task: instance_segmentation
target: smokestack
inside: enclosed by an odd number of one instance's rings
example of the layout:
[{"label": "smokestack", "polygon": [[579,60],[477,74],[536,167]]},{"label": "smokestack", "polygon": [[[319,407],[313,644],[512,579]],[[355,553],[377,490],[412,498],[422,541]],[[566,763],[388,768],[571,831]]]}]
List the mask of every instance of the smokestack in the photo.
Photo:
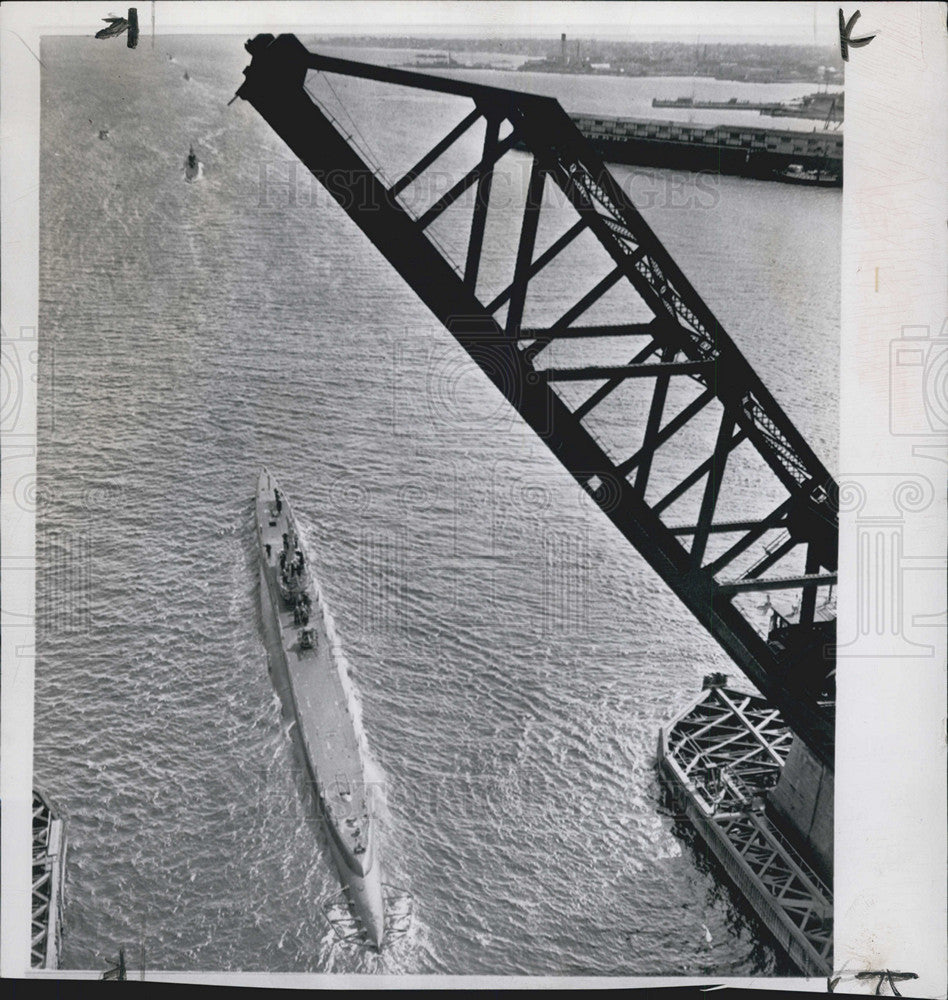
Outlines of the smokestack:
[{"label": "smokestack", "polygon": [[561,32],[561,56],[560,58],[561,64],[565,66],[567,62],[567,47],[566,34]]}]

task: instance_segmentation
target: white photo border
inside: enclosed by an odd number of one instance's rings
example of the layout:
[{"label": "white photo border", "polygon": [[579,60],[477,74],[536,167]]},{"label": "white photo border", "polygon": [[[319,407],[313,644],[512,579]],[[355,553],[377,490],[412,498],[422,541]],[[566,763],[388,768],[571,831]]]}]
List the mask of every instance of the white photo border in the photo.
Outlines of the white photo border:
[{"label": "white photo border", "polygon": [[[835,992],[873,994],[879,981],[856,976],[876,969],[915,973],[917,979],[897,981],[902,996],[944,997],[946,988],[946,633],[943,618],[918,624],[915,609],[930,606],[934,587],[945,593],[946,522],[944,488],[948,458],[943,368],[948,370],[948,228],[948,139],[944,95],[948,90],[948,36],[944,3],[650,4],[649,20],[688,26],[697,8],[742,8],[743,19],[771,17],[774,8],[802,8],[801,17],[826,20],[861,12],[852,36],[875,36],[870,44],[851,49],[846,70],[846,142],[843,199],[840,474],[843,497],[840,525],[840,553],[835,878]],[[33,634],[35,519],[13,500],[15,492],[35,483],[38,278],[40,36],[84,32],[101,11],[88,5],[22,2],[0,8],[0,98],[4,392],[2,507],[2,854],[0,926],[0,973],[4,977],[94,978],[102,971],[39,973],[29,963],[34,638]],[[162,32],[254,34],[259,31],[357,30],[359,19],[406,29],[441,20],[446,33],[482,3],[345,2],[160,3]],[[679,977],[611,978],[285,975],[148,971],[149,980],[260,986],[597,987],[706,984],[825,992],[825,980]],[[490,21],[498,26],[557,25],[571,3],[518,3],[490,3]],[[899,636],[913,638],[921,627],[932,655],[908,660],[899,656]],[[889,544],[897,534],[898,554],[882,567],[866,558],[864,545]],[[932,385],[901,364],[913,356],[937,371]],[[643,4],[607,4],[612,20],[632,19]],[[139,5],[143,43],[148,44],[149,5]],[[584,17],[595,22],[600,4],[582,4]],[[894,624],[882,626],[888,607],[896,606]]]}]

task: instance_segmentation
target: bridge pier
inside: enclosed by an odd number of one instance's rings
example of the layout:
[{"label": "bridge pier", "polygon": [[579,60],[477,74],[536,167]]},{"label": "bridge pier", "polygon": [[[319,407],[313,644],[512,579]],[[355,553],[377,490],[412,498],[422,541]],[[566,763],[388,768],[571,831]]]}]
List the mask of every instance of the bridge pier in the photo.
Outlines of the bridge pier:
[{"label": "bridge pier", "polygon": [[827,883],[832,884],[834,817],[834,775],[832,769],[818,760],[801,739],[795,738],[776,786],[769,795],[769,803],[775,820]]}]

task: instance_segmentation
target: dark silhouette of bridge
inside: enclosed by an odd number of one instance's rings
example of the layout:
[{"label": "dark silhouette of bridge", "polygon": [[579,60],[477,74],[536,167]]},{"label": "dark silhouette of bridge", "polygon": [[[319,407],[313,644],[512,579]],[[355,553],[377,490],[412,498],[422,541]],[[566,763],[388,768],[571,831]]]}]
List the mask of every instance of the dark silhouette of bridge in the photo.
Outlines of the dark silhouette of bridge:
[{"label": "dark silhouette of bridge", "polygon": [[[322,56],[307,50],[293,35],[261,35],[246,44],[253,58],[237,96],[249,101],[320,181],[633,546],[637,549],[827,769],[833,768],[835,677],[835,616],[817,612],[818,592],[836,584],[838,490],[836,483],[589,144],[555,99],[456,80]],[[356,140],[304,88],[312,70],[469,98],[472,110],[397,180],[391,183]],[[496,164],[515,146],[533,156],[512,270],[506,286],[486,297],[478,286]],[[569,287],[592,285],[556,319],[539,327],[523,325],[530,284],[584,234],[592,234],[609,262],[604,273],[572,270]],[[449,189],[418,213],[401,196],[474,125],[484,128],[479,158]],[[742,444],[762,459],[778,502],[756,517],[722,490],[732,457]],[[633,385],[650,393],[643,421],[630,424],[624,452],[604,445],[596,431],[597,410],[616,391]],[[703,459],[655,496],[653,467],[696,422],[707,428]],[[566,339],[633,344],[624,363],[559,366],[545,361],[550,346]],[[431,225],[473,188],[473,206],[466,219],[464,267],[455,266],[431,234]],[[583,316],[615,287],[625,285],[652,317],[647,322],[583,323]],[[555,185],[573,207],[575,222],[537,254],[537,236],[546,185]],[[774,614],[769,629],[761,630],[737,598],[752,591],[795,594],[797,610],[791,617]],[[675,517],[686,494],[699,499],[696,517]],[[570,383],[589,383],[596,387],[580,401],[563,390]]]}]

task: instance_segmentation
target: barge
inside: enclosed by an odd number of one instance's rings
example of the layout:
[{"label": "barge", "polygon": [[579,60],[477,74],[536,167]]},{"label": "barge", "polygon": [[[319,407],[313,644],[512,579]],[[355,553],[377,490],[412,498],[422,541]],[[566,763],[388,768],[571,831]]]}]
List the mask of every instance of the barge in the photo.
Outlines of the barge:
[{"label": "barge", "polygon": [[695,109],[753,110],[759,111],[780,106],[778,102],[757,102],[733,98],[726,101],[702,100],[686,96],[671,99],[653,98],[651,104],[656,108]]},{"label": "barge", "polygon": [[816,93],[794,100],[784,102],[772,101],[754,101],[731,98],[727,101],[698,99],[686,96],[670,99],[652,98],[652,107],[658,108],[757,111],[766,116],[780,117],[806,118],[837,123],[843,121],[844,109],[844,95],[840,93]]}]

